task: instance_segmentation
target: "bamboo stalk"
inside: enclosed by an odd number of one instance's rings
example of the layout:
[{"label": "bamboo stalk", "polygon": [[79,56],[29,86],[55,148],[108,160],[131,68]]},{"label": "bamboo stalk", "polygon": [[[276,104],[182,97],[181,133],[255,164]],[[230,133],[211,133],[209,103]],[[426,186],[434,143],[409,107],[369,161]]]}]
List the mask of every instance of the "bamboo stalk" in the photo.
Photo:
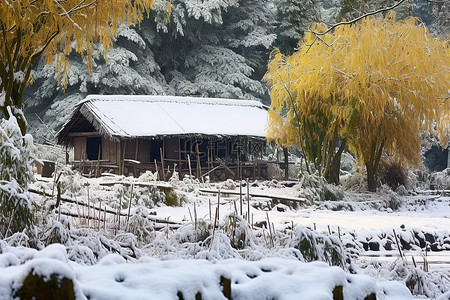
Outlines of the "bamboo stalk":
[{"label": "bamboo stalk", "polygon": [[239,191],[240,207],[240,214],[242,217],[243,213],[243,204],[242,189],[242,180],[240,180],[239,183]]},{"label": "bamboo stalk", "polygon": [[156,175],[156,179],[159,180],[160,180],[160,178],[158,170],[157,160],[155,159],[154,158],[155,169]]},{"label": "bamboo stalk", "polygon": [[121,222],[120,217],[121,213],[122,201],[122,195],[120,198],[118,212],[118,231],[120,231],[120,224]]},{"label": "bamboo stalk", "polygon": [[274,242],[272,230],[270,221],[269,216],[267,211],[266,210],[267,224],[269,231],[272,244],[272,248],[274,246]]},{"label": "bamboo stalk", "polygon": [[164,168],[165,170],[164,163],[164,146],[163,144],[163,148],[160,148],[161,164],[162,177],[162,181],[163,181],[167,180],[165,178],[165,172]]},{"label": "bamboo stalk", "polygon": [[194,221],[194,227],[196,231],[197,229],[197,213],[196,204],[194,201],[194,219],[195,223]]},{"label": "bamboo stalk", "polygon": [[87,184],[87,198],[88,202],[87,211],[88,209],[87,218],[87,226],[89,229],[90,217],[90,202],[89,191],[89,187]]},{"label": "bamboo stalk", "polygon": [[190,158],[190,154],[187,154],[188,163],[189,171],[190,178],[192,178],[192,171]]},{"label": "bamboo stalk", "polygon": [[250,200],[249,185],[249,181],[247,178],[247,194],[248,210],[248,217],[247,221],[250,222]]},{"label": "bamboo stalk", "polygon": [[194,223],[194,222],[190,208],[188,206],[188,211],[190,216],[191,222]]},{"label": "bamboo stalk", "polygon": [[395,229],[393,229],[393,231],[395,239],[399,253],[401,259],[404,260],[405,260],[400,247],[400,244],[397,237]]},{"label": "bamboo stalk", "polygon": [[103,225],[103,229],[105,232],[106,228],[106,203],[104,207],[104,212]]},{"label": "bamboo stalk", "polygon": [[101,200],[100,198],[99,206],[98,221],[98,230],[100,230],[101,222],[101,211],[102,213],[101,208]]},{"label": "bamboo stalk", "polygon": [[134,184],[132,182],[131,187],[131,189],[129,203],[128,208],[127,219],[126,223],[127,221],[127,226],[128,228],[128,223],[129,221],[131,208],[133,195]]},{"label": "bamboo stalk", "polygon": [[208,199],[209,209],[209,215],[211,222],[212,220],[212,214],[211,205],[211,201],[212,200]]},{"label": "bamboo stalk", "polygon": [[218,196],[218,200],[217,213],[217,217],[220,218],[219,212],[221,211],[219,210],[220,204],[220,190],[219,188]]}]

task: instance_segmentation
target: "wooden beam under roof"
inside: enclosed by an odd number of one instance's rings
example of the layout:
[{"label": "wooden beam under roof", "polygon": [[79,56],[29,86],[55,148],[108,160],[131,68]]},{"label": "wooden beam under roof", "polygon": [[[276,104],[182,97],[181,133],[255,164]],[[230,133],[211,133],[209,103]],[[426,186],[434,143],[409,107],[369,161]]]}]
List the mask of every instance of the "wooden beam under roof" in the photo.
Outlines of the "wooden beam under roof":
[{"label": "wooden beam under roof", "polygon": [[72,132],[68,133],[68,136],[71,137],[83,137],[96,136],[100,136],[100,133],[98,131],[95,131],[91,132]]}]

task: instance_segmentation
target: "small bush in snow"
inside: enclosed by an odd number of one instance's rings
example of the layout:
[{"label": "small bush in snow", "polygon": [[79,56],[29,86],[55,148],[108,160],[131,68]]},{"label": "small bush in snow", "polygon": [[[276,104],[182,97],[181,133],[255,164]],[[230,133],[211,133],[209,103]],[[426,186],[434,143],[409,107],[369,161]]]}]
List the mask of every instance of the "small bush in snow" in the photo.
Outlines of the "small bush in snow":
[{"label": "small bush in snow", "polygon": [[226,181],[222,183],[221,188],[221,189],[228,190],[235,190],[236,188],[236,183],[231,179],[227,179]]},{"label": "small bush in snow", "polygon": [[320,176],[314,175],[304,174],[301,180],[302,185],[299,186],[305,198],[312,202],[317,201],[331,200],[332,201],[342,200],[344,198],[344,194],[343,190],[341,186],[336,186],[332,184],[328,184],[324,178]]},{"label": "small bush in snow", "polygon": [[407,180],[407,170],[401,163],[393,161],[389,162],[382,166],[381,170],[382,178],[382,182],[386,184],[392,188],[394,190],[398,187],[402,185],[405,185]]},{"label": "small bush in snow", "polygon": [[81,175],[79,171],[73,170],[70,166],[64,165],[66,166],[63,166],[60,172],[61,176],[59,180],[60,186],[63,193],[73,196],[73,195],[77,195],[79,194],[81,190],[85,188],[84,186],[87,182],[87,179]]},{"label": "small bush in snow", "polygon": [[158,176],[157,172],[153,173],[150,171],[146,171],[146,172],[140,175],[138,179],[138,181],[143,182],[153,182],[157,181],[157,176]]},{"label": "small bush in snow", "polygon": [[138,206],[133,212],[128,222],[127,227],[127,231],[128,231],[135,235],[138,242],[141,246],[151,242],[153,236],[152,232],[154,231],[154,225],[152,221],[148,217],[148,211],[146,207]]},{"label": "small bush in snow", "polygon": [[243,217],[237,214],[233,213],[225,217],[225,225],[224,229],[228,237],[229,237],[231,246],[236,249],[242,249],[249,245],[252,241],[252,233],[249,227],[247,222],[243,218]]},{"label": "small bush in snow", "polygon": [[7,108],[11,116],[9,120],[2,119],[0,122],[0,216],[0,233],[3,237],[12,234],[32,225],[32,218],[31,203],[26,193],[28,183],[33,179],[32,165],[33,161],[37,160],[35,153],[35,148],[31,134],[22,135],[16,119]]},{"label": "small bush in snow", "polygon": [[300,226],[296,230],[295,235],[290,246],[299,250],[302,254],[304,259],[309,262],[318,260],[326,262],[330,265],[344,267],[345,263],[345,252],[341,242],[337,237],[320,234]]}]

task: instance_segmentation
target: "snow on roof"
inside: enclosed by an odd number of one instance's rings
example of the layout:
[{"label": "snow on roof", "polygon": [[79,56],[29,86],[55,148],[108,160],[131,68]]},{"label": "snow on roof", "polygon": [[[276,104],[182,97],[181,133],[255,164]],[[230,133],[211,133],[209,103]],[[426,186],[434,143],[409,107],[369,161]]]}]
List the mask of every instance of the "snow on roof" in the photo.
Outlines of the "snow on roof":
[{"label": "snow on roof", "polygon": [[258,101],[248,100],[238,100],[211,98],[181,97],[169,96],[104,95],[91,95],[79,103],[80,113],[91,122],[97,130],[111,137],[149,137],[169,135],[212,135],[265,137],[267,126],[267,107]]}]

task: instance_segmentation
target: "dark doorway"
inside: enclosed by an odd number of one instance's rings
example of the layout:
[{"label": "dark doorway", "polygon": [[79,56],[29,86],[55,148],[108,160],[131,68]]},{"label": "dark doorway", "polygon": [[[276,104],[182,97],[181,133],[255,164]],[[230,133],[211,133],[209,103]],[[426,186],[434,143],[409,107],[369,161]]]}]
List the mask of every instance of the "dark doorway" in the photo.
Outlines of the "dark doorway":
[{"label": "dark doorway", "polygon": [[155,160],[160,161],[161,159],[161,152],[160,152],[163,147],[163,140],[157,139],[153,139],[155,140],[151,140],[150,147],[150,162],[152,162]]},{"label": "dark doorway", "polygon": [[102,159],[101,152],[101,137],[88,137],[86,143],[86,149],[87,159],[90,160],[95,160]]}]

